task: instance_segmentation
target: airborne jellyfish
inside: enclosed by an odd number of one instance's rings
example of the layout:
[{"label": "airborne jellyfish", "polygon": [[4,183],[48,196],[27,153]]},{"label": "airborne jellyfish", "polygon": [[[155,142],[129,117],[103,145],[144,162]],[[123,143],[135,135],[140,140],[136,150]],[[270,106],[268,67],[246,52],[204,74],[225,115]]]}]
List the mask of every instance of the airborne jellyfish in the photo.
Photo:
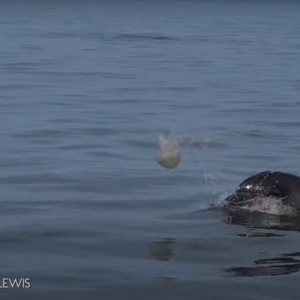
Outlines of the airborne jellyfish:
[{"label": "airborne jellyfish", "polygon": [[165,136],[161,135],[163,136],[159,136],[159,140],[160,152],[157,158],[157,162],[162,166],[165,168],[169,169],[173,169],[177,167],[179,165],[180,161],[180,155],[179,142],[177,137],[175,136]]}]

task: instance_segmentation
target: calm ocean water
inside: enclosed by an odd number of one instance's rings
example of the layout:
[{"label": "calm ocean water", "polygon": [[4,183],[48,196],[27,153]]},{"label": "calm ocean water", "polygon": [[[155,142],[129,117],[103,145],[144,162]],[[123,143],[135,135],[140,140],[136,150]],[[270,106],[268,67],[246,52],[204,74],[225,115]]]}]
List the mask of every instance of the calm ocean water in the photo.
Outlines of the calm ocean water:
[{"label": "calm ocean water", "polygon": [[[31,278],[31,289],[0,289],[0,297],[7,299],[100,299],[129,300],[252,299],[298,299],[300,274],[300,226],[283,221],[278,217],[237,219],[224,215],[219,202],[249,175],[266,170],[278,170],[300,174],[300,3],[296,1],[145,1],[42,1],[0,1],[0,168],[0,206],[1,278]],[[155,161],[158,151],[158,135],[169,133],[176,134],[182,145],[182,162],[176,170],[163,170]]]}]

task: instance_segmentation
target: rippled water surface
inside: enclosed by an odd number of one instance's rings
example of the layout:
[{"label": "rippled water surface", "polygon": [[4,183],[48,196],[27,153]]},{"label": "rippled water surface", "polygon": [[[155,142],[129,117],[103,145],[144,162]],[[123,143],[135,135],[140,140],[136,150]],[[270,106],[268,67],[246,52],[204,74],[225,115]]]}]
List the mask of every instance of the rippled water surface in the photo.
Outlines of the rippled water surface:
[{"label": "rippled water surface", "polygon": [[[299,299],[300,261],[299,220],[284,220],[281,216],[241,215],[227,216],[220,207],[222,199],[231,192],[248,176],[264,170],[278,170],[300,174],[300,17],[300,4],[296,1],[133,1],[30,1],[1,1],[0,6],[0,181],[1,201],[0,206],[1,278],[30,278],[32,287],[28,289],[1,289],[0,294],[7,299],[172,299]],[[155,161],[158,151],[158,135],[174,133],[181,143],[182,161],[177,170],[164,170]]]}]

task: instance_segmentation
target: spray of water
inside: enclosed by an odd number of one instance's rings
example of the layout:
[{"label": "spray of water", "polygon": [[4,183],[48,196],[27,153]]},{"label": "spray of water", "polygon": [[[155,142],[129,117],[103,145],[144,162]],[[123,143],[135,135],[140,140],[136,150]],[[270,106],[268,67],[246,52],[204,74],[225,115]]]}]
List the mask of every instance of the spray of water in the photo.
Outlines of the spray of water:
[{"label": "spray of water", "polygon": [[269,196],[271,197],[262,197],[260,198],[258,197],[254,199],[248,204],[243,205],[242,208],[243,209],[251,212],[255,212],[266,213],[274,215],[286,215],[288,216],[295,215],[297,211],[296,211],[294,207],[287,205],[286,206],[282,200],[284,200],[284,198],[279,198],[273,197]]}]

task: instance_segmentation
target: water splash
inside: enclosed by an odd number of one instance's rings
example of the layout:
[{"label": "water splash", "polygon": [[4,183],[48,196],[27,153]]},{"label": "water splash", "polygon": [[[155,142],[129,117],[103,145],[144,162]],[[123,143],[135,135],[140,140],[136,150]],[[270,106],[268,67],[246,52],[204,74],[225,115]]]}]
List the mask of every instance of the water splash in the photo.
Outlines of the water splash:
[{"label": "water splash", "polygon": [[[282,200],[284,199],[282,198],[270,197],[256,197],[256,198],[246,201],[236,207],[235,208],[235,209],[242,210],[250,212],[257,212],[267,214],[282,216],[291,216],[296,215],[297,211],[294,206],[284,204]],[[230,205],[230,209],[233,208]]]}]

